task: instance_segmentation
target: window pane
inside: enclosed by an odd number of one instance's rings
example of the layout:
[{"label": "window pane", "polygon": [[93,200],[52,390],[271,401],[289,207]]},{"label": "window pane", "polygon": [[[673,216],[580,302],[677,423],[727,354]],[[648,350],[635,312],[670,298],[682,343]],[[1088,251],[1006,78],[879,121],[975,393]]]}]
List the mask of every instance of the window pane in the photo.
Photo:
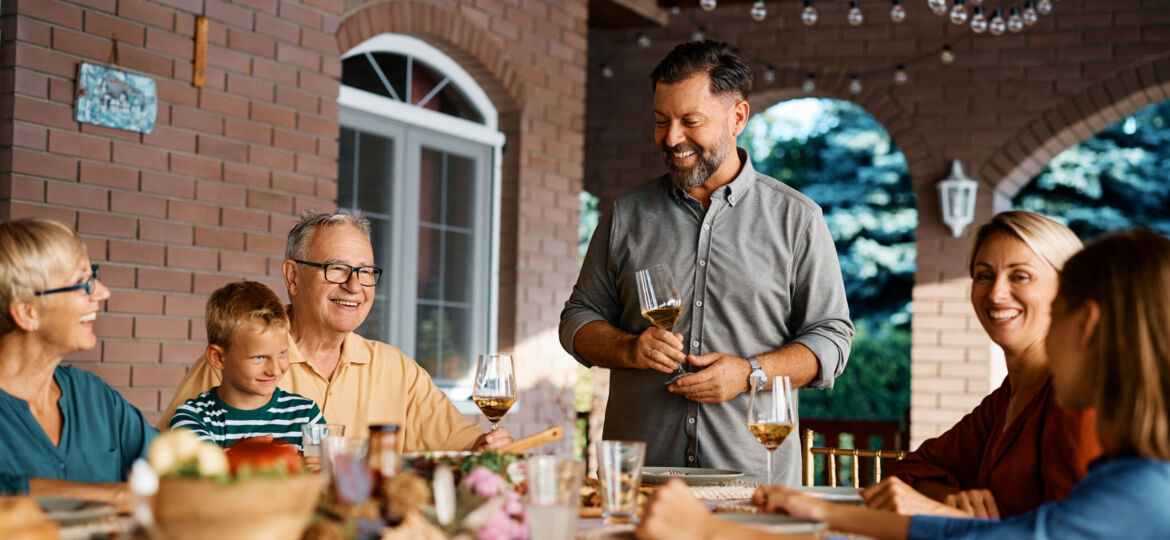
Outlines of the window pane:
[{"label": "window pane", "polygon": [[473,107],[460,90],[452,84],[447,84],[434,99],[438,100],[438,110],[443,113],[461,118],[482,124],[486,122],[477,109]]},{"label": "window pane", "polygon": [[389,214],[391,210],[391,202],[390,197],[393,178],[394,151],[392,139],[361,131],[358,135],[357,171],[358,179],[358,192],[355,196],[361,209],[384,214]]},{"label": "window pane", "polygon": [[339,143],[339,157],[338,164],[339,168],[338,181],[338,206],[344,208],[354,208],[354,191],[353,187],[355,160],[355,144],[356,132],[351,129],[342,127]]},{"label": "window pane", "polygon": [[476,273],[472,265],[473,259],[473,244],[471,235],[463,232],[448,231],[444,233],[445,239],[443,265],[444,300],[448,302],[458,302],[462,303],[471,301],[471,282]]},{"label": "window pane", "polygon": [[432,227],[421,224],[419,229],[418,256],[417,295],[419,299],[437,301],[442,300],[441,279],[441,262],[442,258],[441,239],[441,232]]},{"label": "window pane", "polygon": [[475,193],[474,186],[475,164],[472,159],[454,154],[447,154],[444,194],[446,202],[445,206],[444,223],[453,226],[465,228],[470,228],[474,220],[474,201]]},{"label": "window pane", "polygon": [[417,309],[416,353],[415,358],[419,365],[428,371],[433,378],[440,378],[440,371],[443,367],[441,359],[442,358],[441,343],[445,341],[444,333],[450,333],[450,325],[443,321],[443,313],[441,309],[431,306],[420,305]]},{"label": "window pane", "polygon": [[342,84],[386,97],[400,101],[405,100],[406,78],[406,57],[399,54],[374,52],[372,55],[386,80],[390,84],[397,96],[392,95],[365,54],[360,54],[346,58],[343,62]]},{"label": "window pane", "polygon": [[368,316],[355,332],[365,338],[384,342],[388,340],[388,333],[387,322],[391,316],[389,310],[391,305],[388,299],[388,295],[380,294],[376,294],[374,298],[373,304]]},{"label": "window pane", "polygon": [[419,217],[420,221],[435,224],[442,223],[441,211],[442,205],[442,198],[447,190],[442,186],[443,160],[443,155],[438,151],[429,148],[423,147],[421,152],[419,168],[420,172],[420,200]]},{"label": "window pane", "polygon": [[442,377],[452,379],[474,376],[476,354],[489,352],[488,351],[472,350],[474,346],[471,342],[471,333],[474,322],[468,309],[447,307],[443,309],[445,315],[444,319],[450,323],[450,339],[444,343],[444,352],[445,356]]}]

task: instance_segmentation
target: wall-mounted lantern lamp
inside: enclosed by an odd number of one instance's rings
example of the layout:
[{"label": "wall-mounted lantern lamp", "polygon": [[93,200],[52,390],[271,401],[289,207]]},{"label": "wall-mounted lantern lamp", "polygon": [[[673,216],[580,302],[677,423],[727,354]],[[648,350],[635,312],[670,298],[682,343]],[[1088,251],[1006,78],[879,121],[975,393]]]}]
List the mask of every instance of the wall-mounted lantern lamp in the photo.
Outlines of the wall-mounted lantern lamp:
[{"label": "wall-mounted lantern lamp", "polygon": [[949,226],[954,237],[960,237],[964,228],[973,221],[974,217],[978,182],[965,175],[960,160],[953,160],[951,175],[938,183],[941,216],[944,223]]}]

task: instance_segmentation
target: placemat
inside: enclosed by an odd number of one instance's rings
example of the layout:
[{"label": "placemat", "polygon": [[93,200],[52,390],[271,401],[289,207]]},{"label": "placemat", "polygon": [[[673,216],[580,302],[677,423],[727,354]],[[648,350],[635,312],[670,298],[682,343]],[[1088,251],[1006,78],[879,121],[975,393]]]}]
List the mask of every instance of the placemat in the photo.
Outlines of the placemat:
[{"label": "placemat", "polygon": [[731,500],[750,499],[757,488],[759,484],[741,481],[733,481],[722,484],[713,486],[693,486],[689,488],[692,495],[701,500]]},{"label": "placemat", "polygon": [[105,537],[111,535],[118,535],[132,531],[135,524],[129,515],[110,515],[99,519],[60,527],[60,540],[89,540],[94,536]]}]

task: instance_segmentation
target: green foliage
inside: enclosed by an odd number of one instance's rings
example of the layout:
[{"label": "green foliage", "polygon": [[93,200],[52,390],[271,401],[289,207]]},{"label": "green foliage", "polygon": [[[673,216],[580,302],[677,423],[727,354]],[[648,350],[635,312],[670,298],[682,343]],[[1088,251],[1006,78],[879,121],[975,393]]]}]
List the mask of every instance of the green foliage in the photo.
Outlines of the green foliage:
[{"label": "green foliage", "polygon": [[1083,239],[1090,239],[1107,231],[1143,225],[1170,234],[1170,185],[1166,181],[1170,166],[1170,101],[1150,106],[1108,127],[1096,135],[1060,153],[1030,182],[1014,198],[1014,208],[1038,212],[1063,222]]},{"label": "green foliage", "polygon": [[886,324],[874,329],[870,328],[869,320],[854,321],[859,328],[854,338],[849,362],[845,370],[836,380],[834,388],[826,391],[801,390],[799,400],[799,415],[805,418],[839,418],[901,420],[910,398],[909,382],[910,378],[909,357],[911,342],[911,331],[904,326]]}]

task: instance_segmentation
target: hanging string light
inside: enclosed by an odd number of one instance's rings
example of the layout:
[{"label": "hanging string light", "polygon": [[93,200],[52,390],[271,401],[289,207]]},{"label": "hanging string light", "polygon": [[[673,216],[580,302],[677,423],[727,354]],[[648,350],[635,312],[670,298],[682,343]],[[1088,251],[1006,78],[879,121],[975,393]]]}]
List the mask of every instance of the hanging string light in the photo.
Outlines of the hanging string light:
[{"label": "hanging string light", "polygon": [[931,9],[936,15],[944,15],[947,11],[947,4],[946,0],[928,0],[928,5]]},{"label": "hanging string light", "polygon": [[974,33],[979,34],[986,32],[988,28],[988,21],[984,14],[984,7],[980,5],[973,8],[973,14],[971,18],[971,28]]},{"label": "hanging string light", "polygon": [[1019,7],[1013,6],[1010,10],[1010,15],[1007,21],[1007,29],[1013,33],[1018,33],[1022,31],[1025,25],[1023,21]]},{"label": "hanging string light", "polygon": [[651,38],[644,33],[640,32],[636,34],[635,40],[638,46],[645,48],[651,47],[652,43]]},{"label": "hanging string light", "polygon": [[772,64],[767,64],[765,70],[764,75],[764,79],[766,83],[770,84],[774,82],[776,78],[776,67]]},{"label": "hanging string light", "polygon": [[900,23],[904,21],[907,14],[901,0],[892,0],[892,5],[890,15],[891,20],[895,23]]},{"label": "hanging string light", "polygon": [[709,12],[713,10],[718,6],[716,0],[700,0],[700,7],[703,11],[707,11]]},{"label": "hanging string light", "polygon": [[968,19],[968,12],[965,4],[965,0],[954,0],[954,4],[949,13],[949,18],[952,23],[956,25],[962,25],[966,23]]},{"label": "hanging string light", "polygon": [[854,95],[858,95],[862,92],[863,88],[858,74],[853,74],[850,81],[848,89],[850,93]]},{"label": "hanging string light", "polygon": [[998,9],[995,9],[988,25],[989,32],[993,35],[998,36],[1003,34],[1006,28],[1006,23],[1003,17],[1002,10]]},{"label": "hanging string light", "polygon": [[679,15],[681,12],[681,8],[676,1],[672,1],[668,9],[670,15]]},{"label": "hanging string light", "polygon": [[816,24],[818,20],[818,14],[813,2],[813,0],[805,0],[803,10],[802,8],[801,17],[802,23],[806,26],[812,26]]},{"label": "hanging string light", "polygon": [[706,31],[704,27],[700,25],[696,28],[695,32],[693,32],[691,37],[693,41],[698,41],[700,42],[706,40]]},{"label": "hanging string light", "polygon": [[767,17],[767,11],[763,0],[755,0],[751,8],[750,13],[751,18],[757,22],[762,21]]},{"label": "hanging string light", "polygon": [[600,66],[601,73],[604,78],[608,79],[612,79],[614,76],[614,71],[608,64],[603,62]]},{"label": "hanging string light", "polygon": [[847,21],[852,26],[858,26],[864,23],[864,15],[860,7],[859,1],[853,0],[850,4],[850,8],[847,15]]},{"label": "hanging string light", "polygon": [[949,44],[943,46],[941,51],[940,58],[941,62],[946,65],[949,65],[953,63],[955,59],[955,57]]},{"label": "hanging string light", "polygon": [[895,84],[899,85],[903,85],[908,82],[909,78],[904,65],[899,63],[894,74],[894,80]]},{"label": "hanging string light", "polygon": [[1039,15],[1036,8],[1036,2],[1033,0],[1029,0],[1025,3],[1025,7],[1022,14],[1024,24],[1028,26],[1032,26],[1038,22]]},{"label": "hanging string light", "polygon": [[816,88],[815,79],[815,75],[812,73],[808,73],[803,83],[801,88],[805,93],[809,93],[813,92]]},{"label": "hanging string light", "polygon": [[1051,14],[1053,7],[1051,0],[1039,0],[1036,5],[1036,8],[1039,14],[1046,15]]}]

